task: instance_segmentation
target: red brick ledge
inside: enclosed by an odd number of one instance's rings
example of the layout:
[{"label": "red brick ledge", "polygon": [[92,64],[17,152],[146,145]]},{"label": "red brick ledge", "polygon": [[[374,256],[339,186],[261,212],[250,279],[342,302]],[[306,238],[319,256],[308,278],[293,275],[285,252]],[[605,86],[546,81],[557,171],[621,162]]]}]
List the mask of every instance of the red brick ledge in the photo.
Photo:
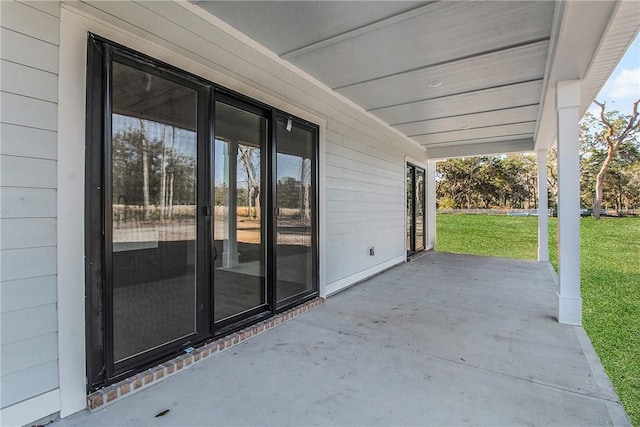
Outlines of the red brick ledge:
[{"label": "red brick ledge", "polygon": [[121,398],[137,392],[166,378],[219,352],[236,345],[252,337],[281,324],[323,303],[325,299],[320,296],[301,305],[263,321],[248,327],[230,335],[226,336],[197,348],[190,353],[184,354],[119,382],[96,391],[87,396],[87,406],[91,411],[103,408]]}]

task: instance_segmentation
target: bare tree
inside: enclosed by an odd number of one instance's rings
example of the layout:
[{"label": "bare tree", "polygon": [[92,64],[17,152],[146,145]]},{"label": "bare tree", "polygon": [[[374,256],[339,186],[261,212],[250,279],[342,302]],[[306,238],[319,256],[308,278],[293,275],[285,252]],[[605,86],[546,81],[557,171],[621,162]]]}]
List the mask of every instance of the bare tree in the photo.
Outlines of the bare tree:
[{"label": "bare tree", "polygon": [[141,149],[143,181],[143,212],[144,220],[150,220],[150,209],[149,172],[149,141],[147,140],[145,123],[143,119],[139,119],[141,130]]},{"label": "bare tree", "polygon": [[[260,205],[259,194],[260,190],[259,173],[259,164],[256,166],[256,153],[260,153],[256,147],[246,146],[239,143],[238,148],[240,152],[240,157],[246,173],[247,174],[248,188],[248,214],[250,219],[260,218],[260,212],[259,214]],[[255,208],[255,213],[252,207],[252,203]]]},{"label": "bare tree", "polygon": [[617,123],[610,120],[605,113],[606,103],[594,100],[594,103],[600,107],[599,121],[604,127],[604,131],[602,135],[604,141],[607,145],[607,155],[601,166],[599,171],[596,177],[595,196],[593,208],[593,215],[596,219],[600,219],[601,209],[604,194],[603,187],[604,178],[611,162],[617,154],[623,142],[630,137],[640,128],[640,124],[638,108],[640,99],[633,103],[632,113],[627,123]]}]

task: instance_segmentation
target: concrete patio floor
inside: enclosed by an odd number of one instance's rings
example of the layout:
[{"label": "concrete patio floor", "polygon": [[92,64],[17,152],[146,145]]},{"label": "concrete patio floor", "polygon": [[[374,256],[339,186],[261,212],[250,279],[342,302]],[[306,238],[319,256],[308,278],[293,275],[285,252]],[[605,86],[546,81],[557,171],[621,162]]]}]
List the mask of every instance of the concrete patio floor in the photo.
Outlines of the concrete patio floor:
[{"label": "concrete patio floor", "polygon": [[[542,263],[431,252],[422,257],[392,269],[328,299],[324,305],[208,359],[183,372],[94,413],[84,411],[58,422],[53,426],[208,426],[212,425],[291,426],[314,425],[335,426],[486,425],[631,425],[583,329],[555,322],[555,284],[548,266]],[[159,418],[154,416],[167,408],[171,411]]]}]

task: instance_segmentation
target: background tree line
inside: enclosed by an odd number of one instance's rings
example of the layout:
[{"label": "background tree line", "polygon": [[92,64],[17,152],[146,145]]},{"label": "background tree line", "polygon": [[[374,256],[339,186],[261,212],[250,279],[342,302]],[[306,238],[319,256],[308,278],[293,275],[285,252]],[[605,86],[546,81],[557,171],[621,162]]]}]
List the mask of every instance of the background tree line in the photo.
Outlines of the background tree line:
[{"label": "background tree line", "polygon": [[[166,144],[166,137],[161,139],[149,139],[142,119],[140,128],[128,129],[114,134],[112,142],[112,179],[113,205],[124,205],[128,217],[141,214],[145,220],[169,218],[173,216],[173,207],[177,205],[195,205],[196,189],[196,160],[194,156],[179,152]],[[142,207],[141,211],[134,207]]]},{"label": "background tree line", "polygon": [[[597,116],[588,112],[580,123],[580,159],[581,207],[596,212],[600,207],[619,211],[640,209],[640,151],[638,101],[631,115],[625,115],[615,111],[606,111],[604,103],[596,103],[602,108]],[[437,206],[441,209],[459,208],[468,209],[481,208],[534,209],[537,203],[537,163],[535,154],[527,153],[451,159],[437,164],[436,173],[436,188]],[[549,206],[554,209],[557,205],[557,160],[555,150],[550,150],[548,156],[548,172]],[[598,201],[599,191],[602,195]]]}]

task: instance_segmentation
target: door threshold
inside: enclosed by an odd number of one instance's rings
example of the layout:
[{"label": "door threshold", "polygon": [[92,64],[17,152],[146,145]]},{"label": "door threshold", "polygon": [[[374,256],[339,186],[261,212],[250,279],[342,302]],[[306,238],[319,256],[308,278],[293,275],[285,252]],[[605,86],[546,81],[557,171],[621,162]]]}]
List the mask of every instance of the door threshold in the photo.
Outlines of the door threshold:
[{"label": "door threshold", "polygon": [[420,258],[424,256],[428,253],[428,250],[423,249],[423,250],[409,254],[407,256],[407,262],[409,262]]}]

